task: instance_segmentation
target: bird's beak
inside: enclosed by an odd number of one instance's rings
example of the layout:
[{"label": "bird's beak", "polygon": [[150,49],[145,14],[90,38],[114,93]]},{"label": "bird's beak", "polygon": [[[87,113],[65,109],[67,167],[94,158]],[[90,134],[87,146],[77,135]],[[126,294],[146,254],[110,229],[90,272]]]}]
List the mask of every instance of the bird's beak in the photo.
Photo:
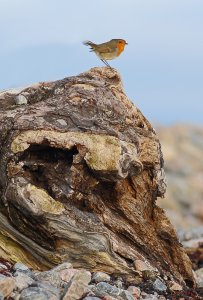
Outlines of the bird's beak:
[{"label": "bird's beak", "polygon": [[127,41],[125,44],[126,45],[128,45]]}]

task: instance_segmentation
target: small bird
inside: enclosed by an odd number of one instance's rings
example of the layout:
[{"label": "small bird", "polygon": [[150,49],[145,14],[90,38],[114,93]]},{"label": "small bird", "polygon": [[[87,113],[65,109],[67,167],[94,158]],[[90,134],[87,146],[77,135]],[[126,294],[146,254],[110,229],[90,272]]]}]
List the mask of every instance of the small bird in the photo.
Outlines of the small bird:
[{"label": "small bird", "polygon": [[109,41],[101,44],[96,44],[90,41],[84,41],[83,44],[89,46],[90,46],[91,52],[95,52],[96,54],[106,66],[111,67],[108,63],[107,60],[111,60],[116,58],[124,51],[125,45],[129,45],[128,44],[125,40],[121,39],[113,39]]}]

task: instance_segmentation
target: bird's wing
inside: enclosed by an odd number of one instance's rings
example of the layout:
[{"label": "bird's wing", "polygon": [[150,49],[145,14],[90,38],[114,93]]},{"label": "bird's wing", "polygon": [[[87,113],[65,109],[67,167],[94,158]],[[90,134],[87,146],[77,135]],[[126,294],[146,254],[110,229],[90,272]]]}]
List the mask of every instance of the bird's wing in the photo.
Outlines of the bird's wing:
[{"label": "bird's wing", "polygon": [[100,44],[101,45],[97,45],[97,50],[101,53],[111,53],[116,52],[114,51],[118,48],[114,47],[111,46],[110,48],[109,46]]}]

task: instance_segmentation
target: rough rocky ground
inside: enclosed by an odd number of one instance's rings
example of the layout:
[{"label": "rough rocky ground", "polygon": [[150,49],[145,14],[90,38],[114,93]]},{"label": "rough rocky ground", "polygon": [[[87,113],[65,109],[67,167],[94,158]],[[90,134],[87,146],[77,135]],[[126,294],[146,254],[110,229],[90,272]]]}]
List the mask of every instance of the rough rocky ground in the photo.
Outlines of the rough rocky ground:
[{"label": "rough rocky ground", "polygon": [[[0,300],[6,299],[9,300],[75,300],[79,299],[90,300],[137,300],[141,299],[150,300],[158,300],[177,299],[182,300],[203,299],[203,250],[199,256],[198,248],[194,249],[190,248],[190,256],[193,262],[197,281],[197,290],[187,289],[182,289],[180,285],[174,282],[166,280],[164,281],[156,275],[148,274],[146,266],[142,263],[138,263],[137,268],[145,275],[140,283],[129,286],[119,277],[111,277],[107,274],[102,272],[91,273],[86,270],[74,269],[70,263],[63,263],[52,269],[42,272],[32,270],[20,262],[13,265],[7,261],[1,260],[0,263]],[[191,245],[195,246],[193,239],[194,233],[191,232]],[[184,243],[188,236],[182,235],[183,244]]]}]

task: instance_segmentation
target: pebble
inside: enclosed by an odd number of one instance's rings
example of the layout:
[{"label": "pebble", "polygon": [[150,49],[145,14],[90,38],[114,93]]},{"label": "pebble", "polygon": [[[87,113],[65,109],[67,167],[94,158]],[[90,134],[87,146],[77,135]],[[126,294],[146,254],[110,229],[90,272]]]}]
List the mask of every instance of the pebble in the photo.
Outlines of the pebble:
[{"label": "pebble", "polygon": [[27,101],[26,97],[20,94],[16,96],[15,99],[15,104],[18,105],[27,104],[28,101]]},{"label": "pebble", "polygon": [[97,286],[93,289],[93,293],[94,292],[96,296],[100,297],[109,296],[107,295],[114,296],[118,296],[120,294],[121,290],[116,287],[109,284],[110,283],[102,282],[101,282],[96,285]]},{"label": "pebble", "polygon": [[23,290],[21,293],[19,300],[60,300],[60,298],[59,294],[57,295],[55,295],[46,290],[43,289],[38,287],[30,287],[28,288]]},{"label": "pebble", "polygon": [[51,269],[53,271],[57,272],[68,269],[72,268],[72,264],[68,262],[63,262],[65,263],[60,264],[57,266]]},{"label": "pebble", "polygon": [[12,293],[16,286],[15,281],[13,278],[4,276],[0,276],[0,292],[4,295],[2,296],[7,297]]},{"label": "pebble", "polygon": [[13,267],[13,271],[15,271],[14,274],[14,276],[18,276],[18,274],[22,274],[22,273],[27,275],[28,276],[32,278],[34,277],[34,273],[25,265],[21,263],[16,263]]},{"label": "pebble", "polygon": [[158,278],[153,282],[153,286],[154,290],[158,291],[159,292],[163,292],[167,290],[167,287],[164,282],[163,282]]},{"label": "pebble", "polygon": [[29,268],[25,265],[22,263],[18,262],[14,264],[13,269],[15,271],[20,271],[24,272],[25,271],[29,271]]},{"label": "pebble", "polygon": [[110,280],[110,276],[107,274],[103,272],[96,272],[93,274],[92,281],[99,283],[100,282],[109,282]]},{"label": "pebble", "polygon": [[80,270],[74,275],[67,287],[63,297],[63,300],[76,300],[81,298],[84,294],[91,280],[91,273],[87,271],[83,270]]},{"label": "pebble", "polygon": [[142,298],[140,299],[151,300],[158,300],[158,297],[157,296],[152,294],[142,293]]},{"label": "pebble", "polygon": [[58,272],[55,272],[52,270],[48,271],[47,271],[39,273],[35,273],[35,279],[39,281],[51,283],[54,286],[58,288],[59,286],[60,288],[61,282],[61,278]]},{"label": "pebble", "polygon": [[[109,296],[106,296],[102,297],[102,300],[122,300],[122,298],[118,296],[115,298],[111,296],[107,295]],[[101,298],[100,297],[100,299],[101,299]]]},{"label": "pebble", "polygon": [[182,286],[174,281],[170,281],[169,283],[169,287],[170,291],[173,291],[171,292],[176,291],[182,291]]},{"label": "pebble", "polygon": [[122,278],[117,278],[114,283],[118,288],[122,289],[123,287],[123,283]]},{"label": "pebble", "polygon": [[14,277],[17,289],[17,291],[20,291],[34,283],[34,280],[27,275],[21,272],[19,272],[18,271],[17,276]]},{"label": "pebble", "polygon": [[58,296],[59,292],[59,289],[58,289],[49,283],[43,282],[35,282],[35,283],[31,285],[34,287],[36,287],[42,290],[46,290],[50,293],[56,296]]},{"label": "pebble", "polygon": [[64,269],[66,270],[61,270],[59,273],[59,275],[62,281],[69,282],[72,278],[78,271],[79,270],[73,269]]},{"label": "pebble", "polygon": [[96,297],[92,296],[88,296],[82,299],[85,300],[101,300],[101,298]]},{"label": "pebble", "polygon": [[127,288],[127,292],[128,290],[135,298],[139,298],[141,293],[140,288],[134,286],[130,286]]},{"label": "pebble", "polygon": [[127,300],[135,300],[135,298],[129,291],[123,290],[120,295],[122,299]]}]

